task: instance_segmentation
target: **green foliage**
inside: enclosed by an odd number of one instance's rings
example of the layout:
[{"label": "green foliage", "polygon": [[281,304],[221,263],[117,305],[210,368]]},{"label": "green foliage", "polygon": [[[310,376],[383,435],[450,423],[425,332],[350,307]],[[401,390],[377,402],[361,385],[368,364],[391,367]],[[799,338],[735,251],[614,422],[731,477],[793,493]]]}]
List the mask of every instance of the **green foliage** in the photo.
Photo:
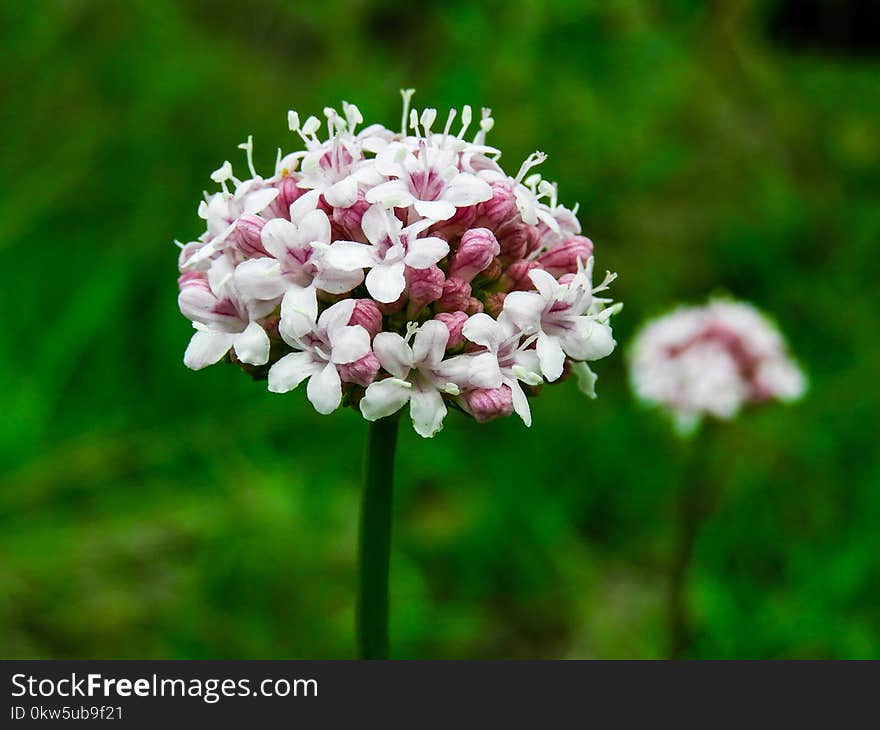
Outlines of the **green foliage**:
[{"label": "green foliage", "polygon": [[[366,118],[396,123],[400,87],[416,86],[418,105],[491,105],[497,121],[492,137],[511,172],[536,146],[551,156],[541,171],[559,181],[563,203],[580,202],[586,231],[597,243],[598,265],[621,273],[612,293],[627,304],[614,329],[623,344],[645,317],[720,289],[752,301],[778,319],[812,380],[808,399],[796,406],[767,408],[715,433],[705,477],[722,488],[721,502],[698,536],[687,592],[693,615],[692,657],[880,657],[880,469],[877,458],[880,190],[878,60],[830,58],[775,47],[764,31],[769,4],[660,2],[363,3],[90,1],[0,5],[4,193],[0,199],[0,243],[8,266],[0,296],[4,335],[0,340],[0,657],[345,658],[353,653],[356,525],[365,424],[354,412],[319,417],[300,392],[277,397],[228,366],[192,374],[180,362],[191,329],[176,309],[175,239],[199,233],[195,207],[210,172],[252,131],[258,167],[271,165],[277,143],[288,144],[287,108],[310,114],[343,98],[359,104]],[[665,423],[631,403],[621,352],[599,364],[599,400],[584,400],[572,382],[546,390],[535,403],[531,431],[513,419],[481,427],[454,413],[436,439],[424,441],[407,429],[401,436],[392,573],[392,653],[399,658],[655,657],[665,652],[664,585],[674,543],[673,507],[684,455]]]}]

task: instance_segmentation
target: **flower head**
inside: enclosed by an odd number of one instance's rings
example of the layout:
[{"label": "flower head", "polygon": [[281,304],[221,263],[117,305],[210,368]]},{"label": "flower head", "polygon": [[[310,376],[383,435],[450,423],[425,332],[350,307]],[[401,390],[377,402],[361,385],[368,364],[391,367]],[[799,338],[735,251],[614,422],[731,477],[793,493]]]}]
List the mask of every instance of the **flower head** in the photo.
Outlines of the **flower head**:
[{"label": "flower head", "polygon": [[400,132],[367,124],[355,105],[324,109],[323,120],[289,112],[289,128],[301,141],[300,149],[278,155],[273,175],[262,177],[254,170],[252,138],[243,144],[250,176],[239,180],[227,161],[210,176],[221,190],[206,196],[198,209],[206,228],[196,240],[181,246],[179,307],[196,329],[184,361],[195,370],[225,358],[245,365],[254,376],[267,376],[270,392],[288,392],[307,380],[306,395],[318,412],[329,413],[343,404],[357,406],[368,420],[383,418],[407,406],[416,432],[427,437],[439,432],[450,406],[482,422],[516,413],[528,426],[532,420],[529,397],[544,383],[559,380],[564,371],[576,374],[583,390],[594,396],[595,375],[587,363],[609,354],[614,347],[609,318],[618,308],[599,295],[614,277],[592,286],[593,243],[581,235],[576,212],[557,203],[557,188],[534,171],[546,158],[541,152],[531,155],[512,178],[497,164],[501,152],[485,143],[494,123],[491,111],[451,110],[441,126],[435,109],[410,110],[411,92],[406,91]]},{"label": "flower head", "polygon": [[726,300],[714,300],[701,307],[683,307],[647,324],[633,341],[630,360],[631,384],[637,396],[648,403],[661,406],[673,415],[679,428],[685,432],[692,431],[705,416],[726,420],[736,417],[744,405],[761,403],[774,399],[789,401],[799,398],[806,389],[806,378],[788,354],[785,342],[778,330],[769,320],[750,304]]}]

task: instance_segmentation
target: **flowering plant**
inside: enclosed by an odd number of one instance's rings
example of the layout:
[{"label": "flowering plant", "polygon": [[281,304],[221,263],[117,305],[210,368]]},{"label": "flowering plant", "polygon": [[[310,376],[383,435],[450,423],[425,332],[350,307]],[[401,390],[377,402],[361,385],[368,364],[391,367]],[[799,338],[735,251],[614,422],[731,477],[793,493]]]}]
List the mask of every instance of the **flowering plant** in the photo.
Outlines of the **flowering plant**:
[{"label": "flowering plant", "polygon": [[415,431],[427,438],[441,430],[448,407],[455,407],[481,422],[515,413],[528,425],[532,422],[528,398],[542,385],[575,373],[584,391],[593,396],[595,377],[587,362],[607,356],[615,347],[609,320],[618,307],[602,296],[614,276],[593,286],[593,243],[582,234],[575,210],[558,204],[556,187],[531,170],[546,159],[542,152],[531,155],[512,178],[498,165],[499,151],[485,143],[494,120],[485,108],[471,140],[465,137],[473,121],[471,107],[464,106],[455,132],[457,110],[451,110],[442,131],[435,131],[436,109],[410,110],[411,90],[405,91],[401,133],[376,125],[365,126],[356,106],[343,102],[342,113],[325,108],[327,138],[321,139],[322,124],[314,115],[301,122],[297,112],[289,112],[289,125],[304,147],[286,155],[279,149],[273,176],[262,178],[254,168],[252,138],[240,146],[247,154],[249,178],[237,179],[228,161],[211,175],[221,190],[206,196],[198,211],[207,228],[197,240],[181,246],[179,307],[196,329],[183,360],[196,370],[225,359],[268,381],[269,391],[283,394],[306,382],[307,397],[318,412],[328,415],[342,404],[355,405],[370,422],[387,417],[408,405]]},{"label": "flowering plant", "polygon": [[634,339],[630,355],[630,372],[632,388],[638,397],[649,404],[658,405],[671,414],[682,432],[692,432],[705,416],[730,421],[745,405],[762,403],[774,399],[789,401],[799,399],[806,387],[806,379],[797,364],[789,357],[784,339],[773,323],[749,303],[718,299],[700,307],[682,307],[647,324]]}]

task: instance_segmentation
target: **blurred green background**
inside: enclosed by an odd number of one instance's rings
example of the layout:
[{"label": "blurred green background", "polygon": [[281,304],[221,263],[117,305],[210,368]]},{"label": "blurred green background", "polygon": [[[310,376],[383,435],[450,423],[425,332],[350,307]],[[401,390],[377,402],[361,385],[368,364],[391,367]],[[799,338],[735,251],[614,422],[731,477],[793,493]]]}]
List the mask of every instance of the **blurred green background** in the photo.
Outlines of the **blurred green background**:
[{"label": "blurred green background", "polygon": [[[622,346],[645,317],[720,289],[752,301],[777,318],[812,380],[808,398],[793,407],[768,407],[716,432],[706,451],[705,481],[722,494],[714,512],[700,523],[685,587],[691,629],[684,656],[880,658],[880,468],[877,457],[880,197],[880,47],[862,2],[537,2],[205,2],[68,0],[0,3],[0,128],[4,190],[0,200],[0,240],[8,267],[2,286],[0,466],[0,657],[344,658],[352,655],[357,509],[366,425],[354,411],[318,416],[300,392],[278,397],[229,366],[191,373],[181,363],[191,326],[177,311],[175,237],[187,241],[201,231],[195,209],[210,172],[228,157],[243,166],[236,145],[253,132],[259,169],[268,170],[277,145],[291,146],[285,111],[316,112],[343,99],[358,103],[366,119],[397,125],[400,87],[416,86],[418,106],[492,106],[497,124],[491,136],[511,173],[535,147],[550,154],[541,172],[559,181],[562,202],[580,201],[585,232],[597,243],[598,266],[620,272],[612,293],[626,305],[614,328]],[[531,431],[515,419],[479,426],[454,412],[433,441],[404,429],[399,456],[392,576],[392,653],[396,658],[663,657],[667,651],[666,583],[677,546],[676,497],[687,457],[662,418],[638,409],[628,393],[622,348],[598,366],[600,398],[586,401],[572,382],[546,389],[535,404]]]}]

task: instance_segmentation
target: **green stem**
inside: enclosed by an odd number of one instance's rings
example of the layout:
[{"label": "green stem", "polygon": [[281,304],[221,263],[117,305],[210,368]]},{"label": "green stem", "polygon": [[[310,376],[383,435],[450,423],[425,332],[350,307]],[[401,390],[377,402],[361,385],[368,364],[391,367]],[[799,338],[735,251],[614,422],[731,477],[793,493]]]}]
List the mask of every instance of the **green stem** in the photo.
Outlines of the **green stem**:
[{"label": "green stem", "polygon": [[393,416],[370,423],[366,459],[365,482],[361,510],[359,549],[360,575],[356,618],[359,656],[363,659],[388,659],[388,582],[390,555],[394,460],[397,438],[398,415]]}]

